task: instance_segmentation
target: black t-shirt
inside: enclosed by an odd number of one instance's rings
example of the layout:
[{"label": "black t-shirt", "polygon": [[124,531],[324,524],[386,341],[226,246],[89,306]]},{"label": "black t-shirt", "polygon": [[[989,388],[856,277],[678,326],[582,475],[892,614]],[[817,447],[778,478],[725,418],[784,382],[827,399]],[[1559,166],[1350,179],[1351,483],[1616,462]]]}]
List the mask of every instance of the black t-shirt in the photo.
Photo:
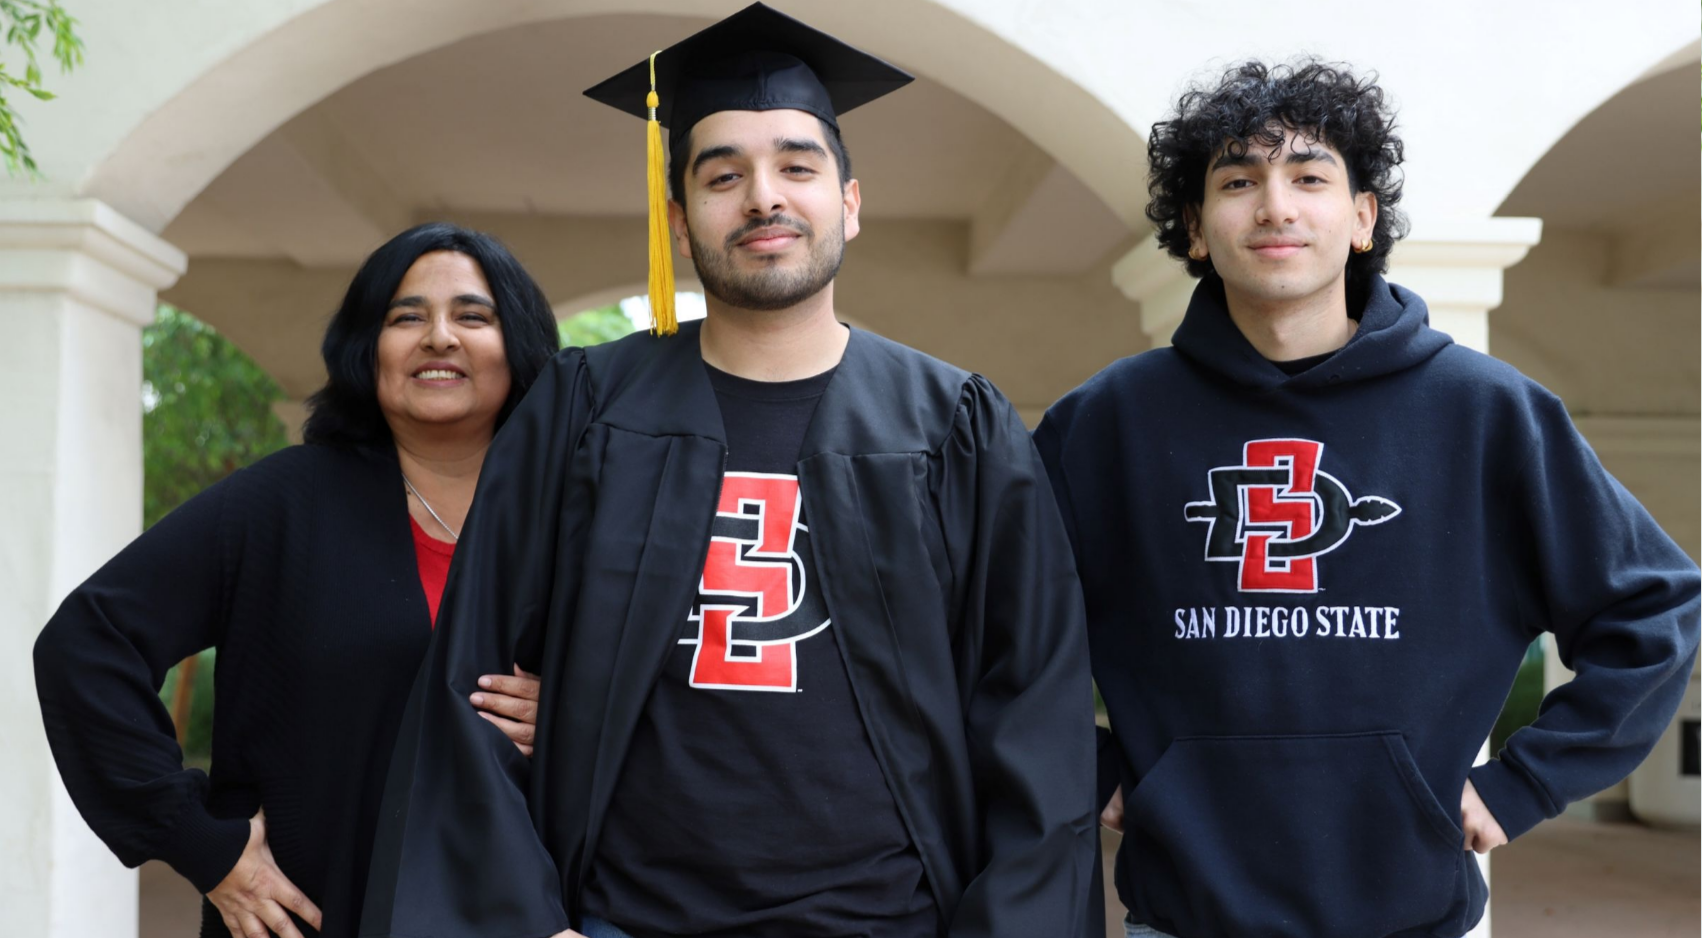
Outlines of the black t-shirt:
[{"label": "black t-shirt", "polygon": [[1317,355],[1283,361],[1272,360],[1272,363],[1290,377],[1301,374],[1322,363],[1335,355],[1335,350]]},{"label": "black t-shirt", "polygon": [[585,895],[586,910],[642,938],[697,936],[736,938],[921,938],[938,935],[938,919],[921,866],[863,727],[816,577],[834,575],[814,564],[795,472],[806,429],[833,372],[793,382],[753,382],[709,368],[727,434],[728,462],[700,593],[634,734],[598,845]]}]

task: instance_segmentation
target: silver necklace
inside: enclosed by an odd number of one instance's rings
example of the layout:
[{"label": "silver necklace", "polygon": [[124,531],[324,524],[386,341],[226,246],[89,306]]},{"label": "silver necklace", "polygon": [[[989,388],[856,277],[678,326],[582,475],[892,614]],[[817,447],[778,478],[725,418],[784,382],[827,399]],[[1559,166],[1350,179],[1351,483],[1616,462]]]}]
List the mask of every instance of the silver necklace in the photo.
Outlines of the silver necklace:
[{"label": "silver necklace", "polygon": [[458,533],[447,524],[404,474],[403,479],[406,487],[422,504],[431,516],[443,529],[449,533],[454,541],[458,543]]}]

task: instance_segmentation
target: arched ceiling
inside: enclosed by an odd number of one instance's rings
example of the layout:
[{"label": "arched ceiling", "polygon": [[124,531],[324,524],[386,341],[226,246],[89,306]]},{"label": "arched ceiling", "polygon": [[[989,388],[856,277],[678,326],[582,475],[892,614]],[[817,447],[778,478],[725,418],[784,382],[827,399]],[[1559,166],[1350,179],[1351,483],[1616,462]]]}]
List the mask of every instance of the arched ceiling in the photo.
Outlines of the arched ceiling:
[{"label": "arched ceiling", "polygon": [[[630,216],[643,212],[643,132],[641,123],[583,97],[580,90],[658,47],[701,28],[706,21],[691,17],[616,15],[562,19],[474,36],[372,73],[335,93],[281,127],[236,161],[183,210],[163,234],[194,257],[287,257],[309,266],[354,263],[390,232],[433,213],[466,212],[577,216]],[[1050,215],[1071,226],[1071,250],[1046,261],[1052,272],[1077,273],[1131,233],[1088,189],[1009,125],[973,102],[926,78],[841,120],[869,218],[958,219],[997,227],[982,241],[992,261],[1019,266],[1058,241],[1053,230],[1027,248],[1009,224],[1031,228]],[[1047,212],[1019,212],[1030,195],[1042,199]]]},{"label": "arched ceiling", "polygon": [[1702,154],[1695,122],[1673,120],[1675,114],[1695,115],[1698,107],[1698,67],[1693,61],[1684,67],[1668,70],[1627,87],[1583,119],[1536,164],[1497,210],[1499,216],[1541,216],[1548,225],[1610,233],[1634,227],[1653,213],[1662,215],[1686,200],[1695,218],[1702,189]]},{"label": "arched ceiling", "polygon": [[1702,214],[1702,152],[1691,117],[1698,107],[1698,63],[1689,61],[1630,85],[1585,117],[1532,168],[1497,211],[1500,216],[1540,216],[1548,230],[1577,232],[1606,238],[1611,259],[1606,276],[1613,285],[1694,289],[1702,275],[1702,236],[1697,223]]}]

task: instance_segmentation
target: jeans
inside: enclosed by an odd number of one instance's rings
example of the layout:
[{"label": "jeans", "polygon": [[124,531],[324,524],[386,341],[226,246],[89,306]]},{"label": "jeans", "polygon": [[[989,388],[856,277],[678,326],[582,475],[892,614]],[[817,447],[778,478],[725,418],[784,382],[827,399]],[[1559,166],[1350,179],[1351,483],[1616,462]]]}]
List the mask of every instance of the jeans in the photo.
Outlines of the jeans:
[{"label": "jeans", "polygon": [[1145,924],[1138,924],[1126,919],[1125,924],[1126,938],[1174,938]]},{"label": "jeans", "polygon": [[617,926],[597,918],[588,917],[584,919],[581,931],[587,938],[632,938],[629,934]]}]

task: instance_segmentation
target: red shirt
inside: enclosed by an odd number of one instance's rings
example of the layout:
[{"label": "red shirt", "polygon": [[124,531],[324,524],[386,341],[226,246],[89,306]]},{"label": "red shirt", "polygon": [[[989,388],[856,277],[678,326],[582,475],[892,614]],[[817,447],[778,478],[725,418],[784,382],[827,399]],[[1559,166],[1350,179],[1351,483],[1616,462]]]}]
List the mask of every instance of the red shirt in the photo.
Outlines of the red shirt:
[{"label": "red shirt", "polygon": [[433,627],[438,611],[455,547],[454,543],[437,540],[426,533],[410,514],[410,520],[421,583],[424,590]]}]

